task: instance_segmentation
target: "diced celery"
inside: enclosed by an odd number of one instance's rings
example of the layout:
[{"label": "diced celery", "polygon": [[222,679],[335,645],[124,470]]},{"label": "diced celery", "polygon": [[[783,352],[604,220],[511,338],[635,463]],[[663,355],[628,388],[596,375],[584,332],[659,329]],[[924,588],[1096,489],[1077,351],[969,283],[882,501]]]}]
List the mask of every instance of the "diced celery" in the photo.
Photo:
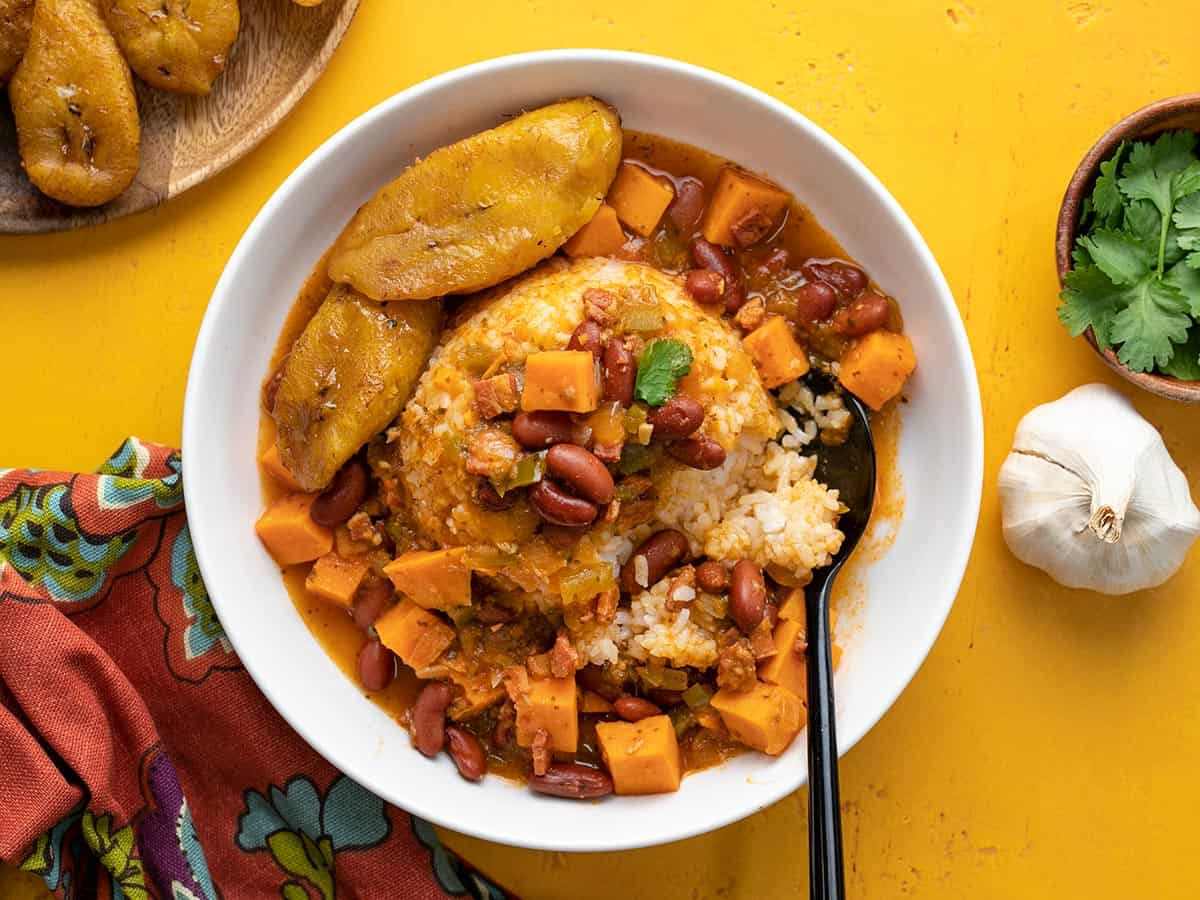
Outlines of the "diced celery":
[{"label": "diced celery", "polygon": [[470,621],[474,616],[474,610],[470,605],[466,606],[453,607],[446,610],[446,613],[456,626],[461,626]]},{"label": "diced celery", "polygon": [[712,695],[711,691],[703,684],[697,683],[687,688],[682,694],[682,698],[689,708],[698,708],[708,704]]},{"label": "diced celery", "polygon": [[642,681],[648,688],[678,691],[684,691],[688,685],[688,676],[684,670],[652,666],[638,667],[637,672]]},{"label": "diced celery", "polygon": [[545,473],[545,451],[525,455],[517,464],[510,475],[502,479],[492,477],[491,481],[498,494],[502,497],[509,491],[517,488],[524,487],[542,480]]},{"label": "diced celery", "polygon": [[665,322],[661,309],[657,306],[637,306],[625,308],[621,314],[620,323],[624,331],[648,333],[661,330]]},{"label": "diced celery", "polygon": [[674,728],[677,738],[682,738],[685,733],[698,724],[696,719],[690,708],[686,706],[679,706],[672,709],[668,714]]},{"label": "diced celery", "polygon": [[611,564],[601,562],[599,563],[577,563],[567,567],[560,576],[560,591],[564,605],[568,607],[576,603],[588,601],[615,584]]},{"label": "diced celery", "polygon": [[632,436],[637,435],[641,426],[647,423],[648,414],[644,406],[636,404],[627,409],[624,416],[624,426],[626,433]]},{"label": "diced celery", "polygon": [[[639,444],[626,444],[622,449],[618,468],[621,473],[627,475],[650,469],[656,455],[649,447]],[[634,498],[621,498],[625,500]]]},{"label": "diced celery", "polygon": [[519,558],[516,554],[504,552],[494,547],[483,545],[468,548],[464,559],[470,569],[487,574],[494,574],[517,562]]}]

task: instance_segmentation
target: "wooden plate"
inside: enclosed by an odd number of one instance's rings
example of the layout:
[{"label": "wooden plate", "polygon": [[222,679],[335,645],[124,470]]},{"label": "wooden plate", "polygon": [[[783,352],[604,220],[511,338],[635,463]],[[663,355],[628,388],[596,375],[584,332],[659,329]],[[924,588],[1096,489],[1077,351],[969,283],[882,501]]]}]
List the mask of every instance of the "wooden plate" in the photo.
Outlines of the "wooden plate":
[{"label": "wooden plate", "polygon": [[316,7],[302,7],[289,0],[241,0],[241,32],[230,53],[228,65],[207,97],[186,97],[152,89],[135,78],[142,123],[141,169],[131,188],[110,203],[90,209],[72,208],[44,196],[31,184],[21,169],[12,115],[6,99],[0,103],[0,233],[38,233],[74,229],[103,222],[153,207],[213,176],[243,156],[275,128],[321,74],[344,35],[361,0],[328,0]]}]

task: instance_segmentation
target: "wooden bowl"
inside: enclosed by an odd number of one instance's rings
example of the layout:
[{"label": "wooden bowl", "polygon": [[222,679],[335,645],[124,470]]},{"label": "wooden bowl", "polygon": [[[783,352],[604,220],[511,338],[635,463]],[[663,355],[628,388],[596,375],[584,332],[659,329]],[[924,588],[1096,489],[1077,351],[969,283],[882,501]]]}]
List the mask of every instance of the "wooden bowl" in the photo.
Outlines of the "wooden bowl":
[{"label": "wooden bowl", "polygon": [[[1061,286],[1067,272],[1071,271],[1071,252],[1075,244],[1080,209],[1084,199],[1090,195],[1101,163],[1110,157],[1122,141],[1148,138],[1165,131],[1184,129],[1200,131],[1200,94],[1188,94],[1162,100],[1149,105],[1122,119],[1108,130],[1090,150],[1079,165],[1067,187],[1058,218],[1056,234],[1056,263]],[[1093,333],[1089,328],[1085,337],[1108,367],[1139,387],[1156,395],[1183,402],[1200,402],[1200,382],[1185,381],[1164,375],[1134,372],[1120,362],[1112,349],[1101,351]]]},{"label": "wooden bowl", "polygon": [[270,133],[317,80],[348,28],[361,0],[328,0],[316,7],[303,7],[289,0],[242,0],[240,31],[223,72],[207,97],[188,97],[151,89],[135,77],[142,127],[141,166],[136,180],[123,194],[107,204],[92,208],[73,208],[46,197],[33,186],[21,168],[11,110],[6,99],[0,103],[0,233],[40,233],[73,229],[96,224],[151,208],[210,178],[243,156]]}]

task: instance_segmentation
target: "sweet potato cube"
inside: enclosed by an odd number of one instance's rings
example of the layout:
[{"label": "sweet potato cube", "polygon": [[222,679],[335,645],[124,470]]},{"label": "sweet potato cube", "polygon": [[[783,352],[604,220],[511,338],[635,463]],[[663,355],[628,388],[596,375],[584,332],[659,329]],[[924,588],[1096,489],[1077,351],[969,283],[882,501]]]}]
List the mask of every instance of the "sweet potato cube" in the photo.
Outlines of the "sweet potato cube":
[{"label": "sweet potato cube", "polygon": [[317,494],[291,493],[276,500],[263,514],[256,523],[255,529],[260,539],[277,563],[285,566],[316,559],[332,550],[334,539],[332,530],[314,523],[309,514],[310,507],[316,498]]},{"label": "sweet potato cube", "polygon": [[467,547],[453,547],[434,551],[407,551],[383,568],[383,572],[390,578],[397,590],[411,598],[416,604],[426,609],[444,610],[471,604],[471,573],[465,558]]},{"label": "sweet potato cube", "polygon": [[801,701],[805,701],[807,696],[807,671],[805,655],[797,652],[797,639],[805,634],[805,625],[802,620],[790,619],[779,619],[772,636],[777,653],[767,659],[759,666],[758,675],[762,681],[782,686],[797,696]]},{"label": "sweet potato cube", "polygon": [[705,238],[711,242],[728,247],[748,247],[770,234],[778,225],[791,200],[791,196],[779,187],[732,166],[726,166],[721,170],[715,190],[702,219],[701,228]]},{"label": "sweet potato cube", "polygon": [[583,413],[596,410],[600,399],[600,385],[594,355],[588,351],[563,350],[531,353],[526,359],[524,386],[520,405],[524,411],[553,410]]},{"label": "sweet potato cube", "polygon": [[668,180],[655,175],[636,163],[625,161],[621,165],[607,197],[607,202],[614,210],[621,222],[642,237],[648,237],[653,233],[665,211],[674,198],[674,189]]},{"label": "sweet potato cube", "polygon": [[778,619],[793,619],[802,623],[806,622],[806,605],[804,589],[800,587],[791,589],[778,609]]},{"label": "sweet potato cube", "polygon": [[604,722],[597,724],[596,729],[602,753],[614,783],[615,792],[620,795],[635,795],[664,793],[678,790],[681,778],[681,759],[674,728],[668,715],[659,715],[633,722]]},{"label": "sweet potato cube", "polygon": [[291,473],[282,462],[277,444],[273,443],[259,458],[260,465],[273,479],[288,490],[294,492],[302,492],[302,488]]},{"label": "sweet potato cube", "polygon": [[454,639],[454,630],[434,614],[427,611],[416,605],[411,599],[406,598],[375,621],[374,627],[382,643],[394,652],[406,664],[415,669],[421,669],[430,665],[450,646]]},{"label": "sweet potato cube", "polygon": [[544,678],[514,677],[509,673],[507,687],[515,705],[517,745],[524,747],[531,746],[536,732],[542,728],[548,733],[550,750],[567,753],[575,753],[578,742],[578,708],[576,683],[573,675],[561,678]]},{"label": "sweet potato cube", "polygon": [[844,386],[874,410],[878,410],[897,395],[917,364],[911,341],[905,335],[879,330],[865,335],[841,357],[839,378]]},{"label": "sweet potato cube", "polygon": [[762,325],[743,338],[743,345],[753,360],[766,388],[774,388],[803,376],[810,370],[809,358],[793,335],[786,319],[779,316],[772,316]]},{"label": "sweet potato cube", "polygon": [[461,695],[454,697],[448,711],[449,717],[456,722],[470,720],[502,700],[505,695],[505,689],[502,683],[492,684],[493,672],[485,670],[473,675],[461,675],[452,671],[450,677],[462,691]]},{"label": "sweet potato cube", "polygon": [[355,594],[370,565],[362,558],[346,558],[333,551],[324,555],[317,560],[307,575],[305,585],[306,589],[317,596],[335,603],[347,609],[352,607]]},{"label": "sweet potato cube", "polygon": [[794,694],[782,686],[758,682],[751,690],[736,692],[721,688],[711,699],[710,705],[719,712],[725,725],[733,737],[749,747],[771,755],[779,755],[788,747],[804,723],[805,718],[803,702]]},{"label": "sweet potato cube", "polygon": [[627,241],[616,212],[608,203],[602,203],[596,214],[562,246],[563,251],[572,258],[609,256],[615,253]]}]

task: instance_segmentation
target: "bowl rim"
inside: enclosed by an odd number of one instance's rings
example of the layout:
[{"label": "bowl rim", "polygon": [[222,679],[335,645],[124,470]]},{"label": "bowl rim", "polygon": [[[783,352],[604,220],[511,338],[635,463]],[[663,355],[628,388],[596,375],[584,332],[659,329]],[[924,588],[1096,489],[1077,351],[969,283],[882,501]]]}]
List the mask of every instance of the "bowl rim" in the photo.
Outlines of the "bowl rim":
[{"label": "bowl rim", "polygon": [[[1076,241],[1080,206],[1092,189],[1100,164],[1109,158],[1123,140],[1150,135],[1183,112],[1200,113],[1200,93],[1189,93],[1161,99],[1138,109],[1117,121],[1095,142],[1078,165],[1066,187],[1056,223],[1055,242],[1055,260],[1060,289],[1065,288],[1065,277],[1072,269],[1071,253]],[[1135,372],[1119,361],[1115,349],[1101,349],[1092,329],[1088,328],[1083,336],[1107,367],[1140,388],[1155,395],[1186,403],[1200,402],[1200,382],[1186,381],[1166,375]]]},{"label": "bowl rim", "polygon": [[[569,48],[518,53],[483,60],[433,76],[387,98],[341,127],[306,158],[273,193],[244,232],[217,283],[197,337],[186,390],[182,442],[184,458],[198,444],[205,423],[195,405],[205,354],[220,339],[216,324],[221,306],[236,302],[231,289],[255,242],[288,196],[317,169],[330,164],[342,143],[419,95],[502,70],[542,64],[585,63],[656,68],[702,82],[764,107],[821,145],[866,184],[882,205],[888,208],[917,257],[915,263],[927,272],[949,321],[955,357],[964,361],[967,420],[959,423],[962,455],[970,480],[964,491],[964,520],[971,525],[956,536],[946,559],[944,601],[930,611],[930,630],[908,645],[916,650],[902,676],[879,690],[876,710],[864,716],[860,728],[839,736],[839,756],[847,752],[882,719],[922,666],[942,630],[960,590],[977,532],[982,496],[984,464],[983,416],[978,377],[965,327],[945,276],[915,224],[879,179],[854,154],[806,116],[768,94],[721,73],[668,57],[627,51],[585,48]],[[500,826],[467,826],[428,804],[401,802],[384,792],[380,795],[406,811],[444,827],[501,844],[534,849],[600,852],[655,846],[712,831],[749,816],[795,792],[807,783],[807,774],[794,778],[780,778],[754,804],[730,805],[718,814],[697,823],[684,820],[649,839],[611,833],[603,840],[574,840],[567,846],[549,839],[508,835]],[[236,636],[227,632],[232,645],[254,682],[290,727],[336,768],[353,775],[339,760],[343,755],[321,733],[286,714],[262,674],[266,663],[241,653]],[[203,533],[192,534],[196,556],[202,573],[216,563]],[[184,478],[185,503],[204,505],[203,485]],[[220,601],[213,596],[214,607],[220,614]]]}]

